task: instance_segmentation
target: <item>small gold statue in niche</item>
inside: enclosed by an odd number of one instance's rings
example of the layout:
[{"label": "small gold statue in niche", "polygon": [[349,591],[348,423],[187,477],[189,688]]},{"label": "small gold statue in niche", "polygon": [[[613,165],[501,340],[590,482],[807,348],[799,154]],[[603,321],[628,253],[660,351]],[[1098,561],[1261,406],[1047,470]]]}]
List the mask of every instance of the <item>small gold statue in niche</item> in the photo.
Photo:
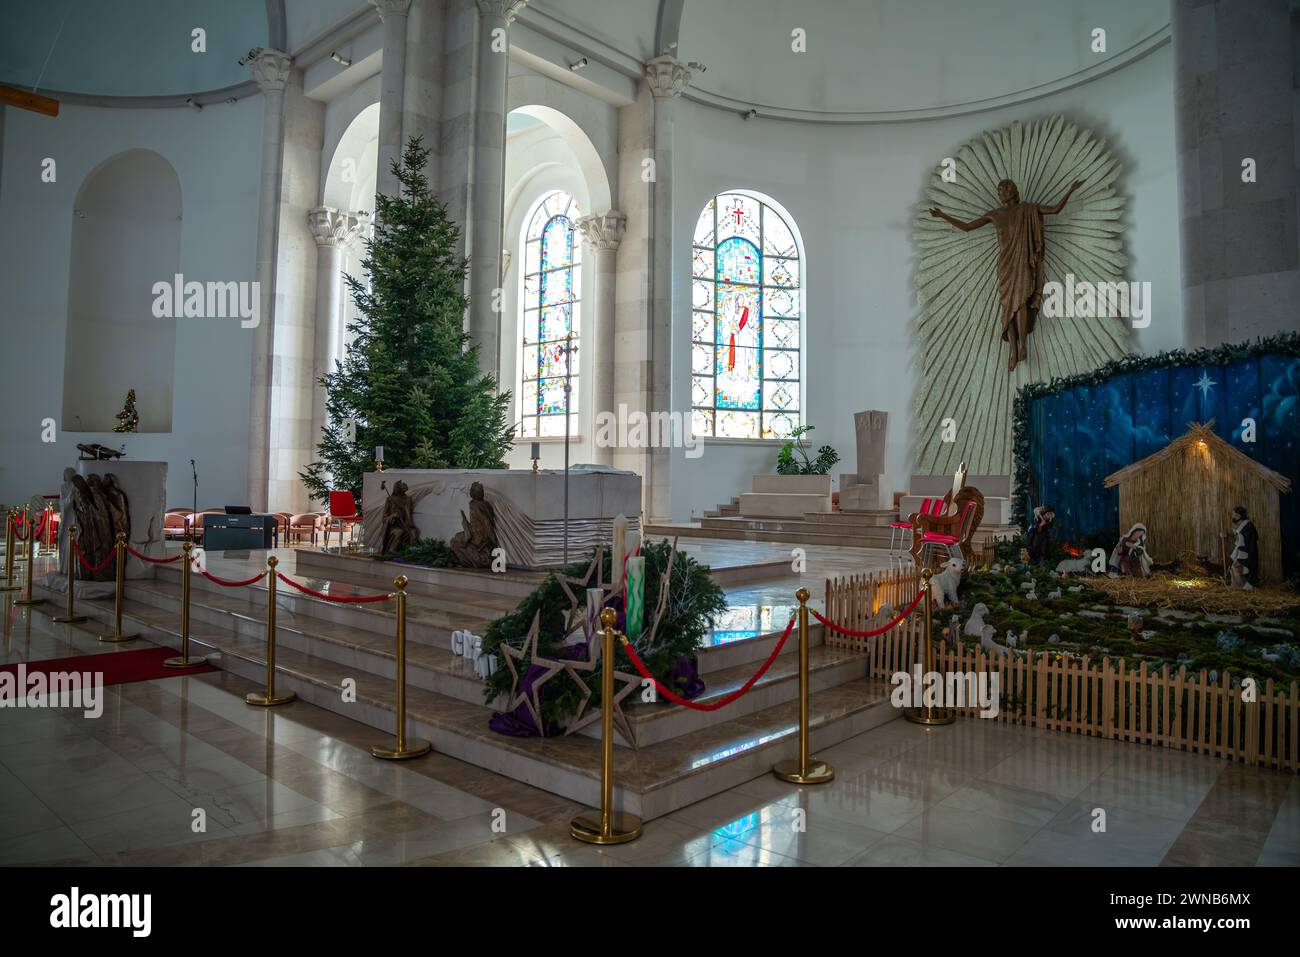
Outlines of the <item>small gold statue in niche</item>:
[{"label": "small gold statue in niche", "polygon": [[115,417],[119,424],[113,427],[113,431],[117,433],[133,433],[138,431],[139,417],[136,407],[136,394],[134,389],[129,389],[123,409]]}]

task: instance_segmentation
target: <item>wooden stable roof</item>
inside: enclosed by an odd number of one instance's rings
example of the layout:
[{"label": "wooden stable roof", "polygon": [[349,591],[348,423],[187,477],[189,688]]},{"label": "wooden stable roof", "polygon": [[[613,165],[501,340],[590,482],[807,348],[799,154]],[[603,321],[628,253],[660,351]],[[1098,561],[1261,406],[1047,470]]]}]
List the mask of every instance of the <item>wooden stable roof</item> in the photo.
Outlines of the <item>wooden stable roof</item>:
[{"label": "wooden stable roof", "polygon": [[1291,480],[1264,466],[1222,439],[1212,431],[1214,420],[1204,424],[1193,422],[1189,424],[1188,432],[1172,441],[1162,449],[1107,476],[1105,480],[1105,488],[1111,488],[1154,466],[1160,465],[1179,452],[1201,441],[1209,448],[1212,455],[1220,456],[1237,469],[1253,470],[1261,480],[1271,485],[1280,492],[1290,492]]}]

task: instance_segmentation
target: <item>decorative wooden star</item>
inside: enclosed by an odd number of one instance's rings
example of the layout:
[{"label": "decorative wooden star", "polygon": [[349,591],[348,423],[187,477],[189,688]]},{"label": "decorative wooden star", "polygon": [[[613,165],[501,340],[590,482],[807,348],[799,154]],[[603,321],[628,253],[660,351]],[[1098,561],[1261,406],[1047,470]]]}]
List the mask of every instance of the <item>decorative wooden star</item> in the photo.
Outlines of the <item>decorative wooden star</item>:
[{"label": "decorative wooden star", "polygon": [[[613,701],[613,720],[626,741],[634,750],[637,746],[636,738],[631,724],[621,707],[621,703],[627,696],[640,687],[642,678],[637,674],[615,671],[614,676],[616,684],[623,681],[623,687],[617,688]],[[601,715],[601,710],[594,710],[583,718],[570,721],[565,731],[566,736],[577,732],[599,719]]]},{"label": "decorative wooden star", "polygon": [[[521,703],[525,704],[535,723],[541,736],[545,737],[545,726],[541,715],[540,694],[541,687],[564,668],[564,663],[549,659],[538,659],[537,652],[539,640],[540,616],[540,611],[535,616],[522,646],[517,650],[504,640],[499,646],[505,664],[512,676],[512,682],[507,709],[513,712]],[[522,676],[515,662],[526,660],[529,666],[536,664],[546,671],[536,679],[529,692],[519,692],[519,686]],[[527,665],[523,670],[524,675],[528,670]]]}]

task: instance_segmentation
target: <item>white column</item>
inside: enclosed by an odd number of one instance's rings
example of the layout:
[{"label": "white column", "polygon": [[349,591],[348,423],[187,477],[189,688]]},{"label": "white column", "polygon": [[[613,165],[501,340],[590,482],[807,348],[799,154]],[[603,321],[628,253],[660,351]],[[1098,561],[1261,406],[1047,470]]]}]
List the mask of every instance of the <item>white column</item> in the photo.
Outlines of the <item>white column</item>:
[{"label": "white column", "polygon": [[400,162],[403,146],[402,137],[408,13],[411,0],[370,0],[380,15],[384,28],[383,55],[380,88],[380,116],[378,138],[377,191],[392,198],[398,195],[399,185],[391,170],[392,162]]},{"label": "white column", "polygon": [[626,229],[626,216],[619,211],[611,210],[605,213],[580,218],[577,223],[587,248],[595,254],[583,260],[594,265],[595,287],[595,307],[584,322],[583,344],[595,358],[590,367],[593,371],[592,407],[589,419],[593,438],[593,456],[598,463],[614,464],[614,448],[594,445],[596,416],[602,412],[616,413],[614,388],[615,348],[615,300],[617,252]]},{"label": "white column", "polygon": [[489,375],[500,377],[500,313],[493,308],[500,284],[504,194],[504,142],[509,50],[508,27],[527,0],[476,0],[480,16],[478,35],[476,99],[473,112],[474,130],[470,280],[469,333],[480,348],[480,368]]},{"label": "white column", "polygon": [[254,511],[265,511],[268,504],[269,455],[275,290],[275,272],[284,126],[284,90],[291,66],[291,57],[282,51],[262,49],[250,63],[250,70],[264,98],[261,170],[258,201],[259,217],[256,245],[255,279],[259,285],[259,325],[255,328],[250,383],[250,419],[248,457],[248,500]]},{"label": "white column", "polygon": [[[647,356],[649,360],[648,407],[651,412],[671,411],[673,222],[672,207],[672,153],[674,105],[688,85],[692,76],[692,67],[668,55],[662,55],[645,63],[645,77],[654,99],[653,152],[655,177],[651,184],[652,231],[650,249],[651,271]],[[670,482],[671,453],[668,448],[656,447],[648,454],[645,498],[647,519],[665,520],[671,517]],[[684,412],[689,428],[689,407]]]},{"label": "white column", "polygon": [[326,423],[325,391],[320,382],[321,377],[331,371],[341,338],[340,329],[344,299],[342,278],[346,248],[360,233],[364,225],[363,214],[348,213],[322,206],[310,211],[308,219],[318,250],[316,281],[312,422],[311,441],[313,450],[320,439],[322,429]]}]

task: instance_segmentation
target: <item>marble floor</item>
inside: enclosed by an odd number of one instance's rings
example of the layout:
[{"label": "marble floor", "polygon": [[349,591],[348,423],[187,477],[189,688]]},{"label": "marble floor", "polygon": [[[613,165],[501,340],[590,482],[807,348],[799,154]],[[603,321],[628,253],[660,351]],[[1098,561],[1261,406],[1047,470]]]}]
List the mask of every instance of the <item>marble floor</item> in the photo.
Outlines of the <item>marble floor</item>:
[{"label": "marble floor", "polygon": [[[374,760],[366,749],[380,737],[374,730],[302,702],[271,711],[246,707],[241,697],[253,684],[222,672],[108,687],[103,715],[91,720],[69,710],[0,708],[0,864],[437,866],[478,865],[582,866],[1083,865],[1300,865],[1300,778],[1181,753],[968,721],[930,731],[898,720],[825,751],[838,777],[821,788],[798,789],[765,775],[648,824],[640,841],[601,850],[571,841],[566,823],[581,808],[569,801],[439,754],[400,765]],[[1,664],[110,651],[81,626],[52,624],[46,612],[14,606],[5,595]]]}]

